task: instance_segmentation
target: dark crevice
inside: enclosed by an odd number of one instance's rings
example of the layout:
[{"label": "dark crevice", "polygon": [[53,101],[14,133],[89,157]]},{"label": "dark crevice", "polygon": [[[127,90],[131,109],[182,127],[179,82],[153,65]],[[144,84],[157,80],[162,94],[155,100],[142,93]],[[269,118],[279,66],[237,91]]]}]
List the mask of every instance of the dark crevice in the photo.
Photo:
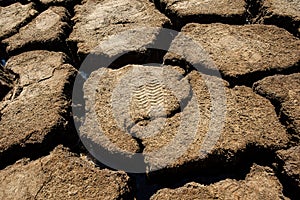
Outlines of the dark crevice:
[{"label": "dark crevice", "polygon": [[9,59],[9,57],[5,50],[5,48],[1,43],[0,41],[0,66],[5,67],[8,59]]},{"label": "dark crevice", "polygon": [[[15,73],[11,70],[6,68],[5,65],[5,59],[3,62],[4,65],[0,64],[0,101],[4,99],[8,93],[9,93],[13,90],[15,85],[19,78],[19,75]],[[0,111],[1,113],[1,109]]]},{"label": "dark crevice", "polygon": [[[119,171],[117,170],[126,171],[130,170],[135,171],[140,171],[142,168],[144,172],[145,170],[146,172],[146,164],[143,157],[140,153],[143,149],[140,149],[135,152],[128,153],[124,151],[125,152],[112,151],[96,143],[92,140],[82,135],[80,138],[82,143],[84,146],[85,151],[81,152],[88,156],[91,158],[91,159],[96,165],[97,166],[101,168],[105,168],[114,171]],[[139,147],[144,148],[142,143],[141,142]]]},{"label": "dark crevice", "polygon": [[34,4],[34,9],[36,9],[37,10],[39,14],[46,10],[48,8],[44,8],[44,7],[39,0],[32,0],[30,1],[34,3],[33,6]]},{"label": "dark crevice", "polygon": [[156,8],[160,13],[164,15],[169,19],[171,23],[170,24],[170,29],[175,30],[179,32],[180,32],[180,31],[182,27],[181,25],[181,27],[177,25],[177,21],[173,18],[168,15],[167,14],[165,10],[166,5],[165,3],[160,1],[161,0],[151,0],[149,1],[153,2]]},{"label": "dark crevice", "polygon": [[150,49],[150,48],[145,50],[137,51],[124,52],[114,56],[110,57],[106,55],[99,55],[91,53],[87,57],[83,62],[80,69],[82,73],[84,73],[88,78],[92,72],[102,68],[119,69],[129,64],[137,64],[141,65],[151,63],[162,63],[163,57],[166,53],[166,51],[157,49]]},{"label": "dark crevice", "polygon": [[[98,169],[107,169],[113,171],[119,171],[109,166],[102,163],[95,158],[82,142],[82,141],[83,140],[79,139],[77,144],[71,148],[70,147],[70,151],[77,154],[78,155],[82,155],[86,156],[87,160],[91,161]],[[93,143],[92,143],[92,145],[97,145]],[[90,147],[92,147],[91,145]]]},{"label": "dark crevice", "polygon": [[81,62],[77,53],[78,51],[77,43],[76,42],[68,41],[67,39],[66,43],[67,49],[69,56],[72,60],[73,66],[77,69],[79,69],[82,62]]},{"label": "dark crevice", "polygon": [[167,17],[167,18],[171,21],[163,25],[163,28],[166,28],[178,31],[179,32],[180,30],[181,29],[173,25],[175,24],[175,23],[173,19],[168,17],[164,11],[159,0],[150,0],[150,2],[154,4],[155,8],[163,15]]},{"label": "dark crevice", "polygon": [[296,132],[291,126],[290,128],[290,123],[291,121],[289,117],[290,116],[285,115],[285,113],[281,111],[279,113],[279,117],[281,124],[283,124],[286,128],[288,135],[289,133],[290,139],[290,145],[291,147],[299,144],[300,142],[300,137],[298,133],[296,133]]},{"label": "dark crevice", "polygon": [[234,77],[227,76],[225,75],[221,72],[222,76],[225,80],[229,82],[230,86],[232,88],[236,86],[244,85],[248,87],[252,87],[253,84],[258,81],[269,76],[272,76],[278,74],[286,75],[300,72],[300,67],[299,69],[300,63],[300,62],[299,62],[294,65],[284,69],[270,69],[262,71],[257,71]]},{"label": "dark crevice", "polygon": [[257,19],[259,14],[260,14],[260,10],[262,5],[262,2],[265,0],[246,0],[246,8],[247,12],[246,17],[246,21],[250,24],[251,24]]},{"label": "dark crevice", "polygon": [[[135,197],[137,200],[148,199],[159,190],[165,188],[169,188],[174,189],[182,186],[190,182],[195,182],[206,185],[212,184],[228,178],[238,180],[244,180],[246,176],[249,172],[252,165],[255,163],[262,166],[267,166],[271,167],[275,161],[275,153],[277,149],[266,149],[253,144],[247,146],[246,150],[238,151],[234,156],[229,159],[225,154],[229,155],[231,152],[222,152],[222,154],[217,153],[213,155],[210,155],[209,159],[202,161],[189,162],[178,168],[164,169],[147,174],[145,173],[127,173],[134,181],[136,185]],[[92,158],[99,168],[106,168],[112,170],[116,170]],[[122,156],[115,158],[123,165],[125,161]],[[112,153],[107,151],[107,153]],[[106,155],[101,155],[102,157]]]},{"label": "dark crevice", "polygon": [[[69,28],[69,29],[67,33],[64,41],[66,48],[66,54],[70,57],[72,61],[72,65],[77,69],[78,69],[81,63],[80,62],[79,58],[77,54],[78,49],[77,47],[77,43],[72,42],[68,41],[68,39],[73,30],[75,23],[73,19],[75,15],[75,8],[76,4],[71,4],[73,5],[67,8],[67,9],[70,15],[69,22],[68,20]],[[78,3],[82,2],[79,0],[74,1]]]},{"label": "dark crevice", "polygon": [[59,2],[50,2],[46,4],[41,3],[39,0],[33,0],[35,3],[39,5],[39,7],[45,10],[52,6],[58,6],[65,7],[69,12],[73,12],[73,10],[74,6],[75,6],[81,3],[81,0],[78,0],[68,1],[68,3],[64,2],[65,1]]},{"label": "dark crevice", "polygon": [[290,121],[289,117],[285,115],[282,111],[282,107],[281,105],[283,100],[279,100],[275,98],[271,98],[267,95],[265,95],[255,91],[255,83],[252,88],[254,92],[255,92],[259,95],[267,99],[273,106],[275,110],[277,117],[279,121],[285,128],[289,137],[289,142],[287,148],[289,148],[299,144],[300,141],[299,134],[296,133],[293,129],[289,127],[289,123]]},{"label": "dark crevice", "polygon": [[5,7],[5,6],[9,6],[10,5],[18,2],[24,5],[29,3],[32,1],[30,0],[0,0],[0,6]]},{"label": "dark crevice", "polygon": [[284,16],[273,15],[269,17],[264,17],[263,22],[264,20],[264,24],[271,25],[275,25],[281,28],[285,29],[289,32],[296,37],[300,38],[300,34],[298,30],[298,29],[300,26],[300,21],[297,21],[291,18],[292,17]]},{"label": "dark crevice", "polygon": [[173,19],[172,21],[176,29],[177,30],[181,30],[183,26],[184,26],[189,23],[209,24],[214,23],[220,23],[234,25],[241,25],[246,24],[246,20],[244,16],[236,15],[226,16],[226,17],[218,15],[211,14],[195,15],[186,16],[182,17],[179,17],[175,14],[171,13],[166,15]]},{"label": "dark crevice", "polygon": [[[148,174],[149,179],[155,182],[176,181],[177,178],[185,179],[189,177],[192,179],[197,176],[197,172],[201,178],[201,176],[207,174],[231,173],[235,176],[240,169],[246,169],[254,163],[261,165],[266,165],[270,166],[274,161],[275,152],[279,149],[267,149],[263,147],[256,146],[255,144],[249,144],[244,150],[240,150],[236,152],[231,152],[223,150],[220,152],[212,152],[206,159],[197,161],[188,162],[179,167],[159,170]],[[229,158],[228,155],[235,155]],[[243,177],[237,179],[243,179]],[[173,175],[176,174],[176,176]]]},{"label": "dark crevice", "polygon": [[9,52],[8,53],[10,57],[18,55],[28,51],[43,50],[58,52],[62,52],[70,56],[69,53],[67,46],[65,42],[65,38],[60,39],[56,38],[54,40],[42,42],[38,42],[28,43],[21,47]]},{"label": "dark crevice", "polygon": [[[116,69],[123,67],[128,64],[136,64],[159,63],[163,64],[163,57],[167,52],[173,40],[177,36],[178,32],[165,28],[167,29],[161,29],[154,42],[145,46],[141,46],[141,48],[134,51],[124,51],[117,54],[118,55],[109,56],[105,54],[98,53],[98,54],[94,53],[78,55],[79,61],[78,63],[81,63],[86,66],[90,66],[89,71],[84,73],[89,74],[93,71],[102,67],[106,67]],[[78,44],[70,43],[70,46],[74,47]]]},{"label": "dark crevice", "polygon": [[229,86],[230,88],[234,88],[236,86],[241,86],[243,85],[248,87],[252,87],[253,84],[258,81],[269,76],[272,76],[278,74],[287,75],[300,72],[300,62],[286,69],[272,69],[264,71],[257,71],[243,75],[238,76],[234,77],[228,76],[221,72],[216,69],[210,69],[204,66],[196,66],[196,67],[187,61],[183,59],[166,59],[163,63],[167,65],[178,66],[185,70],[185,76],[191,72],[192,71],[197,71],[203,74],[214,76],[222,78],[227,81],[230,85]]},{"label": "dark crevice", "polygon": [[139,147],[139,151],[136,153],[142,153],[144,151],[145,147],[143,144],[142,139],[141,139],[137,137],[133,137],[133,140],[134,138],[137,143],[138,143]]},{"label": "dark crevice", "polygon": [[[185,178],[183,177],[176,179],[178,180],[171,179],[173,180],[166,181],[167,177],[164,177],[162,182],[150,182],[146,174],[133,174],[129,173],[128,175],[134,179],[136,183],[136,186],[137,190],[135,194],[135,198],[138,200],[150,199],[150,197],[154,195],[159,190],[167,188],[171,189],[175,189],[183,186],[188,183],[193,182],[195,182],[206,185],[212,184],[229,178],[232,179],[239,180],[243,180],[249,172],[251,166],[246,166],[246,168],[242,168],[237,170],[234,172],[228,172],[210,173],[212,174],[204,173],[190,174],[190,176]],[[175,177],[179,174],[174,174]]]},{"label": "dark crevice", "polygon": [[147,49],[147,50],[139,52],[129,52],[125,54],[121,55],[117,55],[111,64],[109,64],[108,68],[114,69],[118,69],[126,65],[131,64],[141,64],[139,65],[150,63],[161,63],[162,61],[162,59],[166,52],[162,50],[151,49]]},{"label": "dark crevice", "polygon": [[[127,173],[134,181],[136,185],[134,193],[137,200],[149,199],[153,195],[160,189],[169,188],[174,189],[182,186],[190,182],[196,182],[201,184],[208,185],[227,179],[244,180],[246,176],[249,172],[251,167],[255,163],[259,165],[272,167],[275,162],[275,152],[277,149],[272,150],[258,147],[254,145],[248,145],[246,150],[237,152],[234,157],[229,159],[225,156],[219,154],[211,155],[209,159],[199,162],[190,162],[178,168],[164,169],[147,174],[145,173]],[[92,161],[96,164],[96,166],[102,169],[116,170],[100,162],[90,156]],[[116,158],[120,164],[120,166],[125,164],[121,162],[126,162],[122,156]],[[86,155],[90,155],[83,145],[80,152],[84,151]],[[103,148],[101,151],[101,156],[107,156],[103,154]],[[112,153],[107,151],[105,152],[110,154]],[[107,157],[111,158],[111,154]]]},{"label": "dark crevice", "polygon": [[174,59],[173,58],[171,59],[165,59],[164,62],[165,65],[178,66],[182,68],[185,72],[183,76],[187,76],[189,74],[193,71],[196,71],[200,73],[201,74],[217,77],[222,78],[224,79],[222,74],[216,69],[211,69],[201,64],[196,64],[194,65],[189,62],[183,58],[177,59],[178,58]]},{"label": "dark crevice", "polygon": [[78,42],[76,42],[68,40],[68,39],[70,35],[73,31],[75,25],[75,21],[73,19],[75,16],[76,15],[75,10],[75,6],[80,5],[82,5],[83,0],[76,0],[71,4],[73,5],[65,6],[66,7],[70,14],[70,19],[69,23],[70,29],[68,33],[67,34],[65,42],[67,48],[67,52],[68,56],[72,59],[72,63],[75,68],[79,70],[80,66],[86,57],[88,55],[78,55]]},{"label": "dark crevice", "polygon": [[137,191],[135,196],[137,200],[144,199],[148,199],[160,189],[167,188],[175,189],[191,182],[196,182],[201,184],[208,185],[227,179],[244,180],[246,176],[249,172],[252,165],[255,163],[262,166],[267,166],[271,167],[274,162],[275,155],[274,151],[269,150],[249,145],[245,151],[238,152],[235,157],[228,161],[223,155],[213,155],[207,160],[200,163],[198,162],[191,162],[177,168],[161,170],[160,171],[152,172],[148,175],[144,174],[129,174],[132,178],[136,180],[136,185]]},{"label": "dark crevice", "polygon": [[262,4],[264,0],[260,0],[254,1],[255,2],[251,4],[251,0],[247,0],[250,1],[249,6],[250,4],[250,11],[252,7],[252,11],[254,14],[251,18],[251,23],[256,23],[269,25],[273,25],[277,26],[286,30],[296,37],[300,37],[298,28],[300,27],[300,21],[296,19],[295,18],[294,20],[292,16],[285,16],[277,15],[267,10]]},{"label": "dark crevice", "polygon": [[284,195],[292,200],[298,200],[300,196],[300,191],[297,183],[290,177],[285,173],[283,168],[284,164],[284,162],[277,157],[276,158],[276,162],[273,166],[273,170],[275,171],[276,176],[279,180],[283,187],[283,193]]},{"label": "dark crevice", "polygon": [[67,134],[65,129],[62,129],[58,127],[56,127],[51,130],[51,132],[46,135],[44,139],[41,143],[30,143],[26,144],[26,140],[25,143],[12,145],[12,146],[0,154],[0,170],[8,166],[13,164],[17,161],[23,158],[30,158],[30,160],[35,160],[41,157],[48,155],[54,148],[60,144],[62,144],[67,147],[73,146],[73,145],[79,139],[76,139],[75,134],[68,132]]}]

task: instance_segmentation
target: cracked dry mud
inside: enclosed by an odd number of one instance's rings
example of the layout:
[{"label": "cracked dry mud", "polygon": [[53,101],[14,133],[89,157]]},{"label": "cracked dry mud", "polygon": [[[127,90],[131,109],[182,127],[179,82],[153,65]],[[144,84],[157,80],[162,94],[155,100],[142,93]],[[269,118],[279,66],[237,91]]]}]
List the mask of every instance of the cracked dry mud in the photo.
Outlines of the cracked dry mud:
[{"label": "cracked dry mud", "polygon": [[[15,0],[0,0],[0,199],[189,199],[299,199],[300,193],[300,51],[299,29],[300,0],[219,0],[180,0]],[[73,88],[80,94],[84,102],[71,96]],[[163,28],[176,29],[179,33],[164,34]],[[85,111],[85,116],[76,116],[76,110]],[[117,164],[112,162],[109,158],[117,158]],[[76,75],[81,88],[77,88]],[[167,48],[158,50],[154,47]]]}]

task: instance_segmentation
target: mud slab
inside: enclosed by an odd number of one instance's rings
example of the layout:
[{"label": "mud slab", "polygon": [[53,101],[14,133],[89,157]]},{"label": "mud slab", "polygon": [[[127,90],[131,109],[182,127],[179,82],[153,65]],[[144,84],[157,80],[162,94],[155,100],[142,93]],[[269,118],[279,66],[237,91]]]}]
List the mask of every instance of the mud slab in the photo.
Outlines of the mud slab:
[{"label": "mud slab", "polygon": [[123,172],[115,172],[105,169],[102,170],[95,167],[92,163],[88,162],[75,154],[70,152],[66,148],[59,146],[47,156],[41,158],[33,161],[29,161],[25,159],[20,161],[15,164],[8,167],[0,172],[1,176],[0,193],[0,199],[76,199],[80,198],[85,199],[133,199],[131,191],[130,178]]},{"label": "mud slab", "polygon": [[205,24],[206,23],[220,22],[234,24],[242,24],[246,22],[246,0],[229,1],[231,0],[219,0],[221,1],[213,0],[200,1],[194,0],[186,0],[182,1],[170,0],[153,0],[160,9],[175,22],[177,26],[181,26],[187,24],[185,23],[197,22]]},{"label": "mud slab", "polygon": [[[160,155],[161,145],[168,144],[177,141],[186,141],[182,143],[178,142],[176,148],[170,148],[170,157],[177,155],[181,155],[174,161],[165,166],[162,170],[155,172],[150,172],[149,175],[154,177],[159,176],[165,177],[168,173],[173,174],[178,172],[187,173],[191,171],[200,169],[207,170],[224,166],[236,166],[244,153],[250,153],[248,159],[252,159],[251,156],[256,157],[254,152],[270,152],[285,147],[288,141],[288,136],[284,128],[279,122],[272,104],[254,93],[250,88],[242,86],[238,86],[232,89],[224,88],[224,93],[215,97],[212,91],[222,93],[219,87],[224,87],[223,82],[214,77],[202,75],[193,70],[187,77],[192,86],[193,96],[186,108],[171,120],[172,125],[168,127],[161,133],[162,137],[154,137],[143,140],[146,164],[147,163],[150,169],[154,169],[166,160],[167,155]],[[179,128],[185,115],[188,116],[190,126],[186,133],[181,133]],[[159,156],[155,157],[147,156],[147,152],[155,152]],[[186,134],[192,134],[190,144],[186,143],[187,139]],[[194,97],[197,107],[190,105]],[[196,133],[191,131],[194,124],[197,126]],[[184,150],[184,145],[188,144],[187,149]],[[226,108],[226,112],[222,114],[222,110]],[[224,101],[225,105],[221,106]]]},{"label": "mud slab", "polygon": [[37,12],[34,8],[32,3],[25,5],[20,4],[22,3],[16,3],[8,6],[2,7],[0,7],[0,13],[1,17],[0,22],[0,40],[4,39],[18,32],[18,29],[25,24],[37,14]]},{"label": "mud slab", "polygon": [[18,157],[26,147],[36,144],[42,149],[50,146],[49,141],[55,142],[55,138],[73,138],[68,135],[69,117],[68,111],[70,107],[70,101],[66,96],[71,94],[69,82],[73,79],[76,72],[72,66],[65,63],[67,59],[63,53],[50,52],[46,51],[34,51],[28,52],[10,58],[6,67],[19,76],[19,77],[10,93],[5,97],[5,101],[1,102],[1,113],[0,130],[1,134],[0,155],[3,162],[9,158]]},{"label": "mud slab", "polygon": [[[76,6],[75,11],[75,17],[72,19],[75,21],[75,25],[69,39],[72,42],[79,43],[77,44],[78,50],[78,54],[83,57],[87,55],[105,39],[108,37],[119,33],[125,31],[138,28],[153,27],[161,27],[169,23],[169,19],[155,9],[154,5],[148,1],[142,0],[127,0],[123,1],[115,0],[106,0],[97,2],[92,0],[88,0],[82,5]],[[145,41],[145,45],[154,40],[156,33],[149,37],[149,41]]]},{"label": "mud slab", "polygon": [[6,47],[7,45],[6,50],[9,55],[15,55],[15,54],[30,50],[43,49],[62,51],[66,50],[65,44],[65,40],[69,31],[70,33],[70,27],[68,23],[70,15],[67,10],[63,7],[52,7],[47,10],[43,12],[39,15],[31,22],[25,26],[20,29],[18,33],[2,41]]},{"label": "mud slab", "polygon": [[[300,55],[300,44],[299,40],[283,29],[274,26],[258,25],[235,26],[222,24],[197,24],[189,24],[182,28],[182,35],[179,35],[173,42],[170,48],[170,52],[182,53],[189,62],[194,65],[201,65],[201,57],[194,57],[192,49],[189,49],[187,37],[200,48],[207,52],[213,61],[216,67],[224,77],[225,79],[229,80],[231,84],[247,84],[268,74],[294,69],[299,65]],[[166,65],[173,60],[180,60],[180,56],[170,53],[165,56]]]},{"label": "mud slab", "polygon": [[227,179],[207,186],[192,182],[185,185],[185,186],[175,189],[164,189],[160,190],[154,195],[150,198],[151,200],[166,199],[185,199],[189,200],[196,199],[207,199],[211,200],[216,199],[268,199],[288,199],[283,195],[282,190],[282,186],[277,178],[271,168],[253,165],[250,172],[244,180],[236,181],[238,180]]}]

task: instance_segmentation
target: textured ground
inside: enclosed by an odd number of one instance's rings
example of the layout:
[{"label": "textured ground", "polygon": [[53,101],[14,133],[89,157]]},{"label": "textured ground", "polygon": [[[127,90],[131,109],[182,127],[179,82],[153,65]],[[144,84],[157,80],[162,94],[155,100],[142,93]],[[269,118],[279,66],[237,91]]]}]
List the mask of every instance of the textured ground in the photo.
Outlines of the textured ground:
[{"label": "textured ground", "polygon": [[[0,199],[241,199],[299,199],[300,195],[300,8],[300,0],[76,0],[0,0]],[[87,100],[85,106],[76,109],[87,109],[86,119],[73,118],[72,107],[72,90],[78,70],[88,54],[99,54],[107,58],[113,58],[130,50],[107,69],[97,69],[95,65],[83,73],[91,74],[85,82],[83,90],[86,100],[94,96],[95,102]],[[104,146],[109,154],[119,154],[130,159],[134,153],[141,153],[146,173],[138,174],[115,170],[92,157],[80,140],[73,121],[83,123],[81,129],[84,138],[92,144]],[[226,112],[223,125],[211,118],[215,109],[210,88],[219,88],[221,85],[224,89]],[[146,85],[139,85],[127,106],[127,90],[114,92],[114,88],[125,88],[142,80],[148,81]],[[181,141],[187,140],[191,134],[192,140],[183,154],[184,144],[178,143],[178,147],[162,153],[158,151],[175,139]],[[122,35],[113,42],[99,44],[120,31],[130,31],[132,38],[127,44]],[[216,140],[204,137],[211,125],[224,126]],[[168,28],[181,32],[162,41],[161,28]],[[168,42],[168,52],[146,49],[152,46],[159,46],[161,42]],[[202,53],[195,51],[193,44],[202,46],[209,61],[205,60]],[[119,105],[120,115],[115,115],[112,105]],[[131,116],[123,115],[126,111],[122,103],[131,109]],[[148,74],[156,75],[157,79],[145,80]],[[182,127],[181,123],[186,116],[191,120]],[[164,84],[177,91],[176,95],[169,91]],[[215,143],[211,149],[205,149],[205,144]],[[111,141],[108,145],[102,145],[106,137]],[[96,134],[100,126],[104,136]],[[214,98],[222,102],[222,97],[216,95]],[[173,161],[164,165],[165,158]],[[142,32],[131,30],[143,27]],[[162,67],[158,67],[152,63],[160,63]],[[94,124],[96,116],[99,126]],[[165,111],[152,109],[158,107]],[[222,77],[216,77],[218,71]],[[142,40],[133,39],[141,36]],[[179,129],[184,134],[177,134]],[[135,74],[127,73],[135,70]]]}]

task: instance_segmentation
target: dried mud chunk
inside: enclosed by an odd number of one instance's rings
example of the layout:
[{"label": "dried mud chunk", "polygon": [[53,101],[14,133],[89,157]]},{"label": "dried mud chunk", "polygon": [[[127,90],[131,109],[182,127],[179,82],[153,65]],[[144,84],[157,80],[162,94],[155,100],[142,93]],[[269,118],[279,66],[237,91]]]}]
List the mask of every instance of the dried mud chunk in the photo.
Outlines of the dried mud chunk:
[{"label": "dried mud chunk", "polygon": [[213,0],[200,1],[196,0],[186,0],[182,1],[170,0],[154,0],[164,11],[168,15],[175,21],[178,20],[182,23],[192,22],[198,21],[202,23],[205,22],[221,22],[242,23],[245,21],[246,7],[246,1],[244,0],[233,1],[229,0],[219,0],[221,1]]},{"label": "dried mud chunk", "polygon": [[164,189],[160,190],[150,198],[151,200],[166,199],[184,199],[188,200],[197,199],[205,199],[209,200],[218,199],[245,199],[249,200],[256,199],[288,199],[283,194],[283,189],[281,184],[270,167],[262,167],[257,165],[253,165],[249,174],[247,175],[245,180],[241,180],[239,181],[231,179],[227,179],[207,186],[192,182],[187,184],[182,187],[175,189]]},{"label": "dried mud chunk", "polygon": [[[183,86],[180,82],[181,73],[171,67],[166,67],[162,69],[161,67],[133,65],[129,65],[117,70],[105,69],[103,68],[93,72],[84,85],[84,93],[86,101],[86,110],[87,112],[84,124],[81,128],[81,132],[82,136],[113,153],[120,153],[125,155],[139,152],[141,149],[134,137],[146,137],[147,132],[142,134],[143,123],[147,123],[152,120],[165,116],[169,116],[180,108],[180,102],[188,98],[190,90],[188,86]],[[179,88],[177,94],[172,94],[172,90],[164,82],[165,79],[171,81],[173,88]]]},{"label": "dried mud chunk", "polygon": [[41,158],[37,160],[31,161],[22,160],[0,171],[0,199],[76,199],[80,198],[87,199],[133,199],[131,192],[130,178],[123,172],[115,172],[105,169],[101,170],[95,167],[94,165],[71,153],[65,148],[59,146],[47,156]]},{"label": "dried mud chunk", "polygon": [[286,176],[288,177],[289,183],[295,184],[294,185],[294,187],[298,189],[295,190],[298,190],[298,196],[300,193],[299,194],[300,188],[300,146],[295,146],[297,147],[293,147],[287,150],[281,150],[277,152],[277,157],[281,163],[282,173]]},{"label": "dried mud chunk", "polygon": [[278,75],[267,77],[257,82],[253,86],[254,90],[259,94],[271,100],[274,104],[278,105],[278,109],[280,109],[280,115],[282,119],[286,124],[288,128],[292,130],[292,131],[299,140],[300,138],[300,80],[300,73],[294,73],[296,74],[284,75]]},{"label": "dried mud chunk", "polygon": [[266,24],[272,24],[277,25],[281,27],[283,27],[294,33],[299,37],[300,35],[299,29],[300,23],[300,4],[299,0],[266,0],[262,2],[262,6],[260,10],[261,14],[261,17],[257,20],[261,21]]},{"label": "dried mud chunk", "polygon": [[70,17],[68,11],[63,7],[51,7],[37,16],[34,20],[25,26],[20,29],[18,33],[2,41],[7,46],[6,51],[10,54],[16,54],[17,52],[21,52],[27,49],[32,50],[38,49],[53,50],[53,49],[60,50],[64,50],[64,44],[67,33],[70,29],[68,22]]},{"label": "dried mud chunk", "polygon": [[[300,41],[285,30],[271,25],[246,25],[242,26],[219,24],[189,24],[182,28],[182,34],[187,37],[206,51],[216,66],[214,70],[218,69],[225,78],[233,83],[247,84],[252,83],[256,80],[270,73],[278,72],[296,69],[299,64],[300,56]],[[165,60],[183,59],[179,56],[185,55],[184,59],[186,59],[189,63],[189,59],[195,59],[192,52],[186,42],[181,41],[183,37],[180,35],[172,42],[169,52],[181,53],[181,55],[174,55],[174,53],[169,53],[165,56]],[[198,58],[198,63],[196,59],[192,64],[200,64],[201,58]]]},{"label": "dried mud chunk", "polygon": [[33,3],[23,5],[20,3],[16,3],[5,7],[0,7],[0,17],[1,15],[0,22],[0,40],[5,39],[5,38],[10,36],[18,31],[18,29],[35,15],[37,14],[37,12],[33,7]]},{"label": "dried mud chunk", "polygon": [[[288,136],[284,128],[280,123],[276,115],[275,109],[269,101],[256,94],[249,87],[239,86],[232,89],[224,88],[224,94],[214,96],[210,96],[211,92],[208,90],[207,83],[212,84],[211,88],[217,90],[224,86],[219,78],[209,76],[205,79],[199,73],[195,71],[188,75],[191,84],[193,95],[190,101],[182,112],[166,120],[167,126],[157,135],[143,140],[145,160],[149,167],[149,176],[154,178],[180,172],[187,173],[194,169],[194,170],[213,168],[220,165],[236,165],[243,152],[253,151],[253,149],[267,151],[274,151],[286,146],[288,141]],[[186,120],[188,121],[188,129],[179,129]],[[223,100],[226,105],[222,108],[218,107],[212,107],[213,104],[217,105],[222,104]],[[197,101],[195,106],[189,105],[193,101],[193,97]],[[161,169],[155,173],[150,171],[154,169]],[[189,116],[186,119],[182,116]],[[216,109],[216,113],[211,111]],[[170,162],[165,165],[166,161]],[[217,128],[224,126],[223,128]]]},{"label": "dried mud chunk", "polygon": [[16,78],[17,77],[13,74],[12,74],[7,70],[0,65],[0,100],[2,100],[5,96],[14,86],[14,82]]},{"label": "dried mud chunk", "polygon": [[281,115],[286,121],[287,126],[290,130],[291,128],[296,135],[297,133],[297,136],[296,136],[299,140],[300,141],[300,99],[300,88],[297,88],[299,89],[293,91],[289,91],[288,100],[286,101],[282,104]]},{"label": "dried mud chunk", "polygon": [[[70,99],[66,96],[71,92],[67,89],[76,72],[73,67],[64,63],[66,56],[62,53],[42,51],[27,52],[11,58],[8,60],[7,67],[15,73],[19,75],[19,79],[15,86],[16,89],[10,98],[1,104],[5,105],[1,111],[0,132],[1,132],[0,141],[0,157],[5,156],[15,156],[6,154],[10,152],[17,155],[21,149],[30,144],[44,145],[43,148],[46,148],[47,140],[61,137],[72,138],[67,134],[68,120],[68,110],[70,106]],[[10,151],[14,149],[14,153]]]},{"label": "dried mud chunk", "polygon": [[[78,52],[80,56],[85,56],[88,54],[104,40],[111,36],[121,32],[137,28],[154,27],[161,27],[170,21],[162,14],[148,1],[142,0],[125,0],[121,1],[117,0],[102,0],[100,1],[88,0],[82,5],[76,6],[74,19],[75,21],[75,25],[71,34],[69,40],[74,42],[78,42]],[[144,41],[140,42],[141,46],[136,47],[132,50],[136,50],[154,41],[157,33],[153,33]]]}]

